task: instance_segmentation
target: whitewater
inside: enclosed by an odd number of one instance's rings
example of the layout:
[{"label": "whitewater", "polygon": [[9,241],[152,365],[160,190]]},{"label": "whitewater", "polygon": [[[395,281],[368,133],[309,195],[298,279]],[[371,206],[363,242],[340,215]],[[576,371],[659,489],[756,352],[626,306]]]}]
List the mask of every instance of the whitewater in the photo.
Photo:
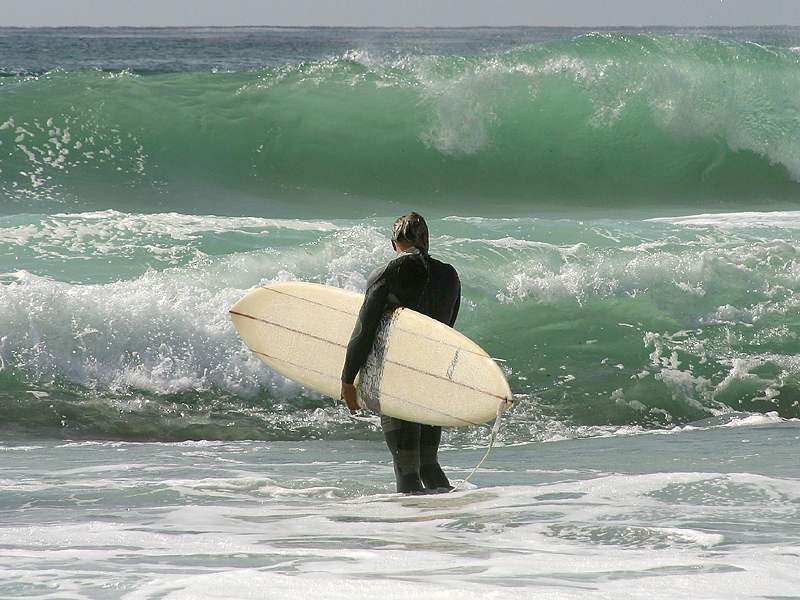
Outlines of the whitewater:
[{"label": "whitewater", "polygon": [[[800,300],[800,29],[332,29],[326,28],[0,29],[0,598],[401,598],[636,597],[640,598],[795,598],[800,539],[800,361],[797,356]],[[464,293],[457,327],[500,361],[516,398],[489,460],[463,491],[440,497],[395,496],[390,458],[376,416],[351,417],[341,406],[273,373],[246,349],[227,316],[228,308],[255,285],[302,279],[363,292],[368,272],[392,257],[388,232],[393,219],[411,209],[425,214],[431,230],[431,253],[459,270]],[[445,430],[440,462],[454,481],[464,477],[482,456],[489,439],[489,427]]]}]

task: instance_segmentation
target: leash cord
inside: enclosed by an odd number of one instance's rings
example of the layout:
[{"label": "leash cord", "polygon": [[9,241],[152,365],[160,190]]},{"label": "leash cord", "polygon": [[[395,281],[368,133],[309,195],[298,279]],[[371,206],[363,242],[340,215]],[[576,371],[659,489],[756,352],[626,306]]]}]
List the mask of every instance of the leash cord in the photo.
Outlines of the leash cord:
[{"label": "leash cord", "polygon": [[450,491],[450,493],[457,491],[461,488],[461,486],[468,482],[471,478],[485,462],[492,450],[500,429],[502,415],[506,409],[510,404],[510,400],[504,399],[498,405],[496,416],[494,423],[491,430],[488,448],[479,462],[464,479],[457,483]]}]

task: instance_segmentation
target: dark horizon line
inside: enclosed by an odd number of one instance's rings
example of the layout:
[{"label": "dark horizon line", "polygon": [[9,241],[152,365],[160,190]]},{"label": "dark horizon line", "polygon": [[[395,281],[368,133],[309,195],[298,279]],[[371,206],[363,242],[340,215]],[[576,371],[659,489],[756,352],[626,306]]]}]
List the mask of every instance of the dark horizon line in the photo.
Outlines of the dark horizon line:
[{"label": "dark horizon line", "polygon": [[626,28],[638,29],[649,28],[696,28],[719,29],[756,28],[771,28],[780,27],[800,29],[800,24],[765,24],[743,25],[697,24],[644,24],[636,25],[626,24],[542,25],[407,25],[399,26],[377,25],[245,25],[238,25],[20,25],[0,26],[0,30],[59,29],[198,29],[362,29],[391,30],[437,30],[460,29],[563,29],[567,28],[578,29],[596,28],[603,29]]}]

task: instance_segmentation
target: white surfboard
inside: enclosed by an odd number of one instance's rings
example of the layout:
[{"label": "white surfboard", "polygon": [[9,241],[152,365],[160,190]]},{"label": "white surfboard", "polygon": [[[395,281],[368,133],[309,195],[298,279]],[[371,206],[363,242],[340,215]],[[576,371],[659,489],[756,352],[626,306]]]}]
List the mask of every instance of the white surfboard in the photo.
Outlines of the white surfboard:
[{"label": "white surfboard", "polygon": [[[401,419],[432,425],[457,426],[477,425],[495,418],[499,407],[504,409],[511,401],[512,395],[504,374],[492,358],[475,343],[459,332],[431,318],[406,308],[399,308],[385,314],[371,353],[356,382],[360,404],[364,408]],[[274,370],[308,388],[338,400],[341,387],[341,373],[348,343],[364,295],[334,287],[302,282],[285,282],[257,288],[248,293],[231,308],[230,313],[234,324],[249,348]]]}]

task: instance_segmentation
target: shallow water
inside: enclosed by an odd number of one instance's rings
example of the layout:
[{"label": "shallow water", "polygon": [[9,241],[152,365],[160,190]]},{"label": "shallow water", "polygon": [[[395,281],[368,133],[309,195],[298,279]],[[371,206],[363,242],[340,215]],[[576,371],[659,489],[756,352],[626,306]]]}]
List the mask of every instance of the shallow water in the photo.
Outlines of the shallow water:
[{"label": "shallow water", "polygon": [[[800,584],[800,466],[795,456],[800,434],[799,423],[765,418],[759,423],[736,422],[705,428],[499,447],[468,489],[445,495],[408,497],[392,494],[389,455],[381,443],[352,441],[128,443],[122,442],[31,442],[1,446],[0,479],[0,595],[5,598],[254,598],[258,597],[393,598],[516,598],[523,597],[738,598],[793,597]],[[463,477],[483,451],[449,448],[441,452],[442,463],[453,478]]]}]

